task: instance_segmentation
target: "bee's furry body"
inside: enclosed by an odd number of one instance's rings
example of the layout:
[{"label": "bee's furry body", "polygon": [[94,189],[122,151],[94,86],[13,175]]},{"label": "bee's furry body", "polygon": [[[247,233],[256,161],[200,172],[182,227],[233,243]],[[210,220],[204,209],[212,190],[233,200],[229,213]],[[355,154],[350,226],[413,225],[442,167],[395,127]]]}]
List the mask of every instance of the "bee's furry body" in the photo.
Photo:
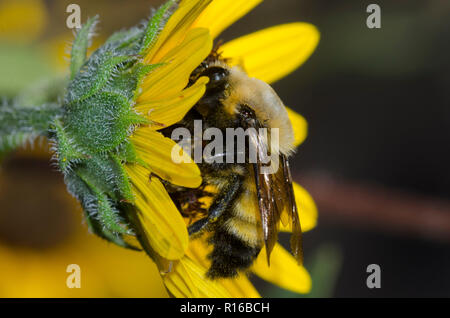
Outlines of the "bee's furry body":
[{"label": "bee's furry body", "polygon": [[[179,198],[188,196],[193,204],[204,194],[203,189],[213,186],[216,190],[211,206],[203,211],[203,217],[188,228],[191,236],[203,234],[210,235],[208,241],[214,247],[209,257],[212,262],[207,274],[211,278],[234,277],[241,271],[249,268],[265,244],[253,164],[249,163],[248,158],[246,163],[198,163],[203,179],[203,184],[200,189],[172,188],[168,186],[169,192],[181,210],[187,205]],[[271,149],[273,155],[282,154],[288,156],[292,151],[294,138],[291,124],[284,106],[271,88],[261,81],[250,78],[238,68],[230,68],[216,58],[213,61],[205,61],[193,74],[193,80],[201,76],[208,76],[210,80],[205,95],[178,125],[165,132],[168,136],[173,129],[180,125],[194,132],[193,120],[202,120],[203,129],[211,127],[219,128],[225,136],[225,129],[243,127],[243,117],[249,114],[256,120],[261,127],[280,129],[279,149]]]},{"label": "bee's furry body", "polygon": [[[251,182],[251,172],[246,166],[234,166],[216,173],[215,171],[209,171],[205,173],[205,183],[216,187],[219,193],[234,191],[234,197],[223,213],[214,222],[210,223],[207,229],[212,233],[208,240],[214,247],[210,257],[212,263],[208,273],[209,277],[226,277],[235,276],[239,270],[245,270],[251,265],[256,257],[259,253],[263,244],[263,240],[260,220],[258,214],[258,205],[255,192],[247,187]],[[234,189],[230,191],[230,187],[236,188]]]}]

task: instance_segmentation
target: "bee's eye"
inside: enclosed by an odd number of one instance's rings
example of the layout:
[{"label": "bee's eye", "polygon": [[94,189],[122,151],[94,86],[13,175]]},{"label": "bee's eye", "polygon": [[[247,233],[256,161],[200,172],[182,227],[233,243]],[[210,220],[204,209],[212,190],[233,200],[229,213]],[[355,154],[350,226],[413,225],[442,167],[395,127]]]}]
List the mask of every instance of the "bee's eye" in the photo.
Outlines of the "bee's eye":
[{"label": "bee's eye", "polygon": [[212,88],[221,86],[225,84],[226,83],[226,79],[229,74],[228,70],[225,69],[221,67],[214,66],[207,69],[201,74],[204,76],[208,76],[210,80],[209,84],[208,82],[208,87]]},{"label": "bee's eye", "polygon": [[226,77],[226,75],[225,70],[221,70],[217,72],[213,72],[215,73],[211,74],[210,79],[212,82],[216,82],[220,81]]},{"label": "bee's eye", "polygon": [[222,80],[229,74],[228,70],[227,70],[224,68],[216,66],[212,66],[214,67],[210,67],[205,70],[202,75],[207,76],[209,77],[211,81],[218,81]]}]

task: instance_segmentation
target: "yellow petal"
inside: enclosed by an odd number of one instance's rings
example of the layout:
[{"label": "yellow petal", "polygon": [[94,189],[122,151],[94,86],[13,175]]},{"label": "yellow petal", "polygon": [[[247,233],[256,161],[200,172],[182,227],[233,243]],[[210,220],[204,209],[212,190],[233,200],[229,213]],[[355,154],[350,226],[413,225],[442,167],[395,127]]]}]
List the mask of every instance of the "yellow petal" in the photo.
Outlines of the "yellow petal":
[{"label": "yellow petal", "polygon": [[232,65],[241,65],[249,75],[269,83],[274,82],[292,72],[307,60],[317,46],[320,36],[318,31],[313,25],[306,23],[293,23],[273,27],[242,37],[225,44],[221,48],[224,58],[229,58]]},{"label": "yellow petal", "polygon": [[232,296],[218,280],[211,280],[206,278],[206,269],[188,257],[185,257],[178,262],[177,262],[171,272],[163,276],[163,280],[167,288],[175,297],[188,298],[200,297],[203,298],[229,298]]},{"label": "yellow petal", "polygon": [[234,298],[260,298],[260,295],[248,278],[242,273],[238,278],[221,280],[222,284],[231,295]]},{"label": "yellow petal", "polygon": [[299,293],[308,293],[311,288],[311,279],[309,274],[304,267],[298,265],[296,259],[280,245],[276,244],[271,254],[271,263],[270,268],[267,264],[266,252],[264,247],[252,268],[252,271],[260,277],[269,282],[291,291]]},{"label": "yellow petal", "polygon": [[263,1],[261,0],[214,0],[202,13],[198,19],[194,23],[192,27],[200,27],[209,28],[213,38],[215,38],[223,31],[246,14]]},{"label": "yellow petal", "polygon": [[142,92],[137,101],[138,104],[145,103],[170,97],[176,95],[187,86],[191,74],[211,52],[212,46],[212,40],[207,29],[197,28],[190,30],[183,42],[168,53],[160,62],[165,64],[159,67],[148,75],[143,81],[140,88]]},{"label": "yellow petal", "polygon": [[[202,180],[200,171],[198,167],[187,153],[183,151],[179,145],[169,138],[164,137],[163,135],[147,127],[140,127],[130,139],[134,146],[139,157],[150,167],[151,171],[163,179],[180,186],[195,188],[201,185]],[[176,155],[178,162],[174,161]]]},{"label": "yellow petal", "polygon": [[171,272],[166,274],[162,276],[164,284],[173,297],[180,298],[196,298],[200,297],[199,292],[196,286],[191,278],[191,276],[183,263],[177,260],[174,264]]},{"label": "yellow petal", "polygon": [[[221,279],[220,282],[225,289],[230,293],[233,298],[259,298],[260,295],[253,285],[245,275],[241,274],[238,278],[232,279]],[[198,264],[205,268],[209,268],[211,263],[207,256],[212,251],[212,246],[206,243],[205,239],[196,239],[191,241],[187,250],[186,255],[188,256]]]},{"label": "yellow petal", "polygon": [[162,100],[153,101],[136,105],[135,110],[149,119],[154,122],[162,124],[165,126],[170,126],[180,121],[185,115],[198,101],[204,94],[206,89],[206,85],[209,80],[207,77],[202,77],[193,85],[176,95],[166,99]]},{"label": "yellow petal", "polygon": [[304,117],[287,107],[286,107],[288,114],[290,120],[293,128],[294,134],[294,144],[296,147],[303,143],[307,136],[308,130],[308,126],[307,122]]},{"label": "yellow petal", "polygon": [[192,279],[196,285],[200,293],[200,297],[217,298],[230,298],[231,296],[230,294],[221,283],[220,280],[213,280],[206,278],[206,273],[207,269],[198,264],[186,256],[182,261],[185,265],[191,275]]},{"label": "yellow petal", "polygon": [[183,41],[192,24],[198,17],[211,1],[212,0],[182,0],[175,11],[169,19],[158,37],[158,39],[146,56],[145,61],[150,64],[158,62],[170,51]]},{"label": "yellow petal", "polygon": [[182,258],[188,246],[188,233],[184,221],[161,182],[156,178],[150,178],[150,172],[146,169],[137,165],[127,165],[126,169],[135,191],[135,203],[138,209],[137,215],[150,245],[158,254],[167,259],[173,260]]},{"label": "yellow petal", "polygon": [[[303,232],[309,231],[315,227],[317,223],[318,211],[313,199],[307,191],[295,182],[293,183],[294,193],[299,213],[299,216],[302,229]],[[280,223],[280,230],[286,232],[291,232],[291,224],[288,224],[288,226],[284,226]]]},{"label": "yellow petal", "polygon": [[212,250],[212,245],[208,245],[205,241],[204,239],[193,239],[195,240],[191,240],[188,248],[186,252],[186,255],[199,264],[204,267],[207,268],[209,267],[211,262],[210,261],[207,257],[207,256]]}]

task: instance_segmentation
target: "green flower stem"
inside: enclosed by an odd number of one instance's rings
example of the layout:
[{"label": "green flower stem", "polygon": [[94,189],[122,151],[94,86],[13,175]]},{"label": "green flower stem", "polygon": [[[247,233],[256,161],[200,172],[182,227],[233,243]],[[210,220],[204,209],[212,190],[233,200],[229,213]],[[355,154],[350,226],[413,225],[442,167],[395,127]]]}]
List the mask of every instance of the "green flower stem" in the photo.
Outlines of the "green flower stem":
[{"label": "green flower stem", "polygon": [[0,105],[0,156],[23,145],[28,142],[32,142],[36,137],[43,136],[48,137],[50,125],[53,120],[60,115],[61,111],[60,105],[54,104],[45,104],[35,107],[22,107],[7,105]]}]

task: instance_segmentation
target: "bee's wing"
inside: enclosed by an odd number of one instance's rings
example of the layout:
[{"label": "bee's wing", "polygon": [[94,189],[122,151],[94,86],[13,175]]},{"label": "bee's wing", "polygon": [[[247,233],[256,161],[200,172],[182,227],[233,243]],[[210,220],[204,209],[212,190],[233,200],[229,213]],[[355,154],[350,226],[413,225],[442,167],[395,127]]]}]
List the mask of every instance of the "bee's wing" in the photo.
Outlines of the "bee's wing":
[{"label": "bee's wing", "polygon": [[302,231],[296,202],[292,182],[292,178],[288,160],[285,155],[281,155],[281,161],[282,169],[279,169],[279,172],[282,172],[285,181],[281,183],[285,186],[284,187],[285,201],[286,205],[283,211],[283,215],[287,214],[287,216],[291,222],[292,226],[292,235],[290,240],[291,248],[292,252],[296,258],[299,264],[303,264]]},{"label": "bee's wing", "polygon": [[258,201],[265,244],[266,248],[268,265],[270,262],[270,254],[278,238],[278,225],[279,215],[275,209],[271,184],[271,179],[270,175],[261,173],[261,163],[257,163],[252,166],[254,166],[254,173],[257,191]]},{"label": "bee's wing", "polygon": [[258,156],[258,162],[253,164],[255,180],[264,238],[266,249],[268,262],[270,265],[270,255],[272,250],[278,239],[278,227],[281,219],[289,220],[292,224],[291,248],[294,255],[301,265],[303,259],[302,248],[302,233],[296,204],[293,190],[292,181],[289,165],[286,156],[281,155],[278,159],[281,166],[275,173],[268,173],[267,169],[263,170],[263,165],[259,160],[261,158],[267,154],[267,141],[263,139],[261,135],[255,134],[250,134],[250,141],[257,150]]},{"label": "bee's wing", "polygon": [[278,231],[277,224],[279,219],[279,215],[276,216],[274,207],[275,203],[273,199],[272,184],[271,174],[264,173],[263,166],[259,159],[267,153],[267,148],[266,143],[258,133],[254,130],[249,132],[249,139],[251,147],[256,150],[257,158],[256,156],[257,162],[253,164],[253,170],[255,181],[258,203],[261,219],[262,226],[265,245],[266,246],[267,258],[268,263],[270,264],[270,254],[278,238]]}]

